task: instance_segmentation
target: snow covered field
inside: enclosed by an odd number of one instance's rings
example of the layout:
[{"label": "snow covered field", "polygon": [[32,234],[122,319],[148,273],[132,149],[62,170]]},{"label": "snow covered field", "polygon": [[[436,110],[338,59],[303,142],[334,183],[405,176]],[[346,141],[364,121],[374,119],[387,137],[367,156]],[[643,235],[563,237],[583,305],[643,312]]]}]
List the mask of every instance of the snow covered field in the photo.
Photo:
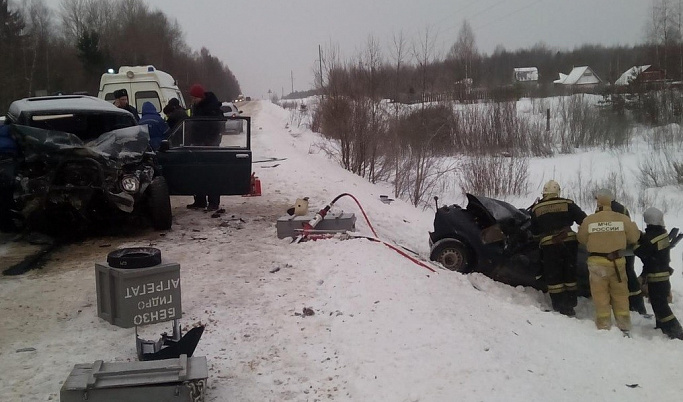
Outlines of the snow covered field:
[{"label": "snow covered field", "polygon": [[[594,327],[592,302],[581,298],[575,319],[548,312],[549,298],[536,290],[504,286],[477,274],[463,275],[438,269],[434,274],[381,244],[364,240],[322,240],[294,244],[276,237],[275,222],[298,197],[310,197],[310,211],[319,210],[342,192],[357,196],[379,236],[428,256],[428,232],[432,227],[433,211],[414,208],[400,200],[384,205],[378,196],[391,193],[390,186],[374,185],[342,169],[319,151],[320,136],[309,131],[285,126],[290,113],[264,100],[245,105],[245,115],[252,115],[254,160],[287,159],[255,163],[253,168],[262,183],[263,197],[222,197],[225,213],[216,219],[203,212],[186,210],[190,197],[174,197],[174,228],[167,232],[145,231],[126,238],[97,238],[57,250],[44,268],[16,277],[0,277],[0,399],[4,401],[57,401],[60,387],[75,364],[96,361],[131,361],[136,359],[134,330],[118,328],[97,317],[94,264],[105,261],[107,252],[119,247],[152,246],[160,249],[165,260],[181,264],[184,330],[201,321],[207,327],[194,355],[208,358],[209,374],[207,401],[548,401],[680,401],[683,390],[683,342],[670,340],[654,328],[654,320],[633,314],[633,339],[624,338],[618,329],[599,332]],[[574,180],[579,170],[599,182],[610,171],[645,157],[636,145],[631,152],[591,151],[531,161],[531,183],[539,188],[554,173],[562,186]],[[666,188],[652,196],[656,202],[668,198],[667,227],[683,227],[683,215],[679,211],[680,189]],[[683,288],[681,248],[672,251],[674,312],[683,319]],[[343,197],[334,208],[356,214],[358,232],[371,234],[356,204]],[[141,338],[154,339],[170,328],[170,322],[140,328]],[[539,193],[534,187],[526,198],[508,200],[520,206],[530,205]],[[0,237],[0,261],[16,245]],[[445,204],[463,201],[455,194],[437,194]],[[624,175],[635,190],[632,170],[623,167]],[[303,307],[311,308],[315,315],[303,316]],[[642,229],[642,218],[636,214],[634,219]],[[589,213],[595,206],[581,205]]]}]

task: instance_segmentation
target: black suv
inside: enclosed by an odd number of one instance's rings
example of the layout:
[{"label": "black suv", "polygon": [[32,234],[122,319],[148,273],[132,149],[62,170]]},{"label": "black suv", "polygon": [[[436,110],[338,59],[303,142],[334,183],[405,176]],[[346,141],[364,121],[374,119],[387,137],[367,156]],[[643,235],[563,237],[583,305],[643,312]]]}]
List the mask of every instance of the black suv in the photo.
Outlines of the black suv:
[{"label": "black suv", "polygon": [[12,175],[14,179],[8,191],[12,191],[12,202],[2,214],[14,215],[18,225],[34,229],[60,230],[66,228],[72,233],[79,233],[129,215],[141,215],[149,218],[155,229],[167,229],[171,228],[171,208],[168,188],[154,153],[149,146],[149,137],[146,126],[138,126],[130,113],[102,100],[86,96],[61,96],[22,99],[11,103],[5,123],[9,124],[11,136],[16,141],[18,152],[11,165],[5,164],[5,176]]},{"label": "black suv", "polygon": [[150,147],[147,127],[138,125],[130,113],[104,100],[88,96],[72,95],[30,98],[15,101],[10,106],[6,119],[19,151],[17,157],[0,162],[0,175],[11,178],[0,192],[11,193],[11,201],[0,214],[12,215],[24,225],[47,222],[54,226],[69,225],[71,229],[96,226],[101,222],[115,220],[122,214],[147,216],[156,230],[170,229],[172,221],[169,194],[186,195],[198,194],[243,195],[251,191],[250,117],[237,117],[244,127],[240,136],[222,136],[218,143],[211,145],[194,145],[193,138],[201,137],[207,127],[217,127],[220,132],[225,126],[226,118],[191,118],[184,121],[171,132],[156,154]]}]

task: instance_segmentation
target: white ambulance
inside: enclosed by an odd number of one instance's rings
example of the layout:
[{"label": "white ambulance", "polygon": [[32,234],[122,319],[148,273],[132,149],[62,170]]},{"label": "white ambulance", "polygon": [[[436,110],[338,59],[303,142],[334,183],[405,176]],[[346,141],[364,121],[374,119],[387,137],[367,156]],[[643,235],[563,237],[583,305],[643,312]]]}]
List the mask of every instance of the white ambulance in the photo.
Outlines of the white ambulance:
[{"label": "white ambulance", "polygon": [[98,98],[113,102],[115,100],[114,95],[114,91],[121,89],[127,89],[130,104],[140,111],[144,102],[150,101],[160,113],[167,104],[171,98],[177,98],[183,107],[188,108],[174,78],[168,73],[158,70],[152,65],[145,66],[121,66],[117,73],[112,70],[102,75],[99,87]]}]

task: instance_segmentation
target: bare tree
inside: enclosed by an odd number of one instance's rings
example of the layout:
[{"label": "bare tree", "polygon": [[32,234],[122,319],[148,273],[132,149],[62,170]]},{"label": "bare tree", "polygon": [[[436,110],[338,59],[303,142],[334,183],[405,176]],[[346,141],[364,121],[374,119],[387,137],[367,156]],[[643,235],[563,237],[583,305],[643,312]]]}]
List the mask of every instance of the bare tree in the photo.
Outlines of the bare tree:
[{"label": "bare tree", "polygon": [[468,21],[465,19],[459,31],[458,37],[456,41],[452,46],[448,54],[447,59],[454,60],[462,64],[466,79],[471,77],[472,65],[473,61],[478,57],[478,51],[476,46],[474,33],[472,28]]},{"label": "bare tree", "polygon": [[48,49],[50,36],[52,35],[52,22],[50,12],[43,0],[29,0],[24,6],[24,13],[27,17],[26,45],[23,49],[24,59],[24,78],[26,83],[28,96],[34,93],[34,78],[39,65],[39,60],[43,59],[41,65],[45,68],[45,80],[46,88],[49,81],[48,71],[49,61]]},{"label": "bare tree", "polygon": [[[406,49],[407,43],[402,30],[399,33],[394,35],[391,48],[391,52],[395,67],[394,70],[394,86],[393,90],[394,112],[394,123],[398,122],[400,106],[399,99],[399,93],[401,72],[406,54]],[[389,157],[393,162],[394,190],[394,197],[398,197],[403,187],[402,182],[399,178],[400,161],[404,156],[403,152],[398,140],[398,129],[390,129],[389,131],[393,137],[391,142],[389,141],[387,149],[390,150]]]},{"label": "bare tree", "polygon": [[[647,37],[649,42],[655,46],[657,59],[664,70],[668,65],[668,48],[670,44],[680,41],[681,35],[679,17],[675,11],[673,4],[673,0],[653,0],[651,7],[651,19],[648,23],[647,28]],[[681,8],[679,3],[678,9],[680,13]],[[660,56],[660,47],[662,53]]]},{"label": "bare tree", "polygon": [[421,98],[422,108],[424,108],[425,97],[427,90],[427,82],[429,78],[428,74],[430,66],[434,63],[437,58],[437,56],[435,48],[436,36],[432,31],[431,27],[427,26],[423,32],[419,36],[419,41],[413,44],[412,52],[419,71],[421,87]]}]

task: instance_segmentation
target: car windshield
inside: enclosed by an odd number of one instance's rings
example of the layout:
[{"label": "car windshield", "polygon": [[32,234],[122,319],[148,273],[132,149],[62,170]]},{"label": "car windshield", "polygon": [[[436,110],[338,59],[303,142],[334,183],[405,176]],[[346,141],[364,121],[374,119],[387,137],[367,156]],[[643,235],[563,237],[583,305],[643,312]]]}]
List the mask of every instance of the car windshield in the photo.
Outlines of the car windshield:
[{"label": "car windshield", "polygon": [[132,116],[126,114],[114,113],[88,113],[78,112],[76,113],[41,114],[33,114],[29,124],[33,127],[56,131],[65,132],[74,134],[85,141],[89,141],[98,138],[104,133],[114,130],[135,125],[135,121]]}]

